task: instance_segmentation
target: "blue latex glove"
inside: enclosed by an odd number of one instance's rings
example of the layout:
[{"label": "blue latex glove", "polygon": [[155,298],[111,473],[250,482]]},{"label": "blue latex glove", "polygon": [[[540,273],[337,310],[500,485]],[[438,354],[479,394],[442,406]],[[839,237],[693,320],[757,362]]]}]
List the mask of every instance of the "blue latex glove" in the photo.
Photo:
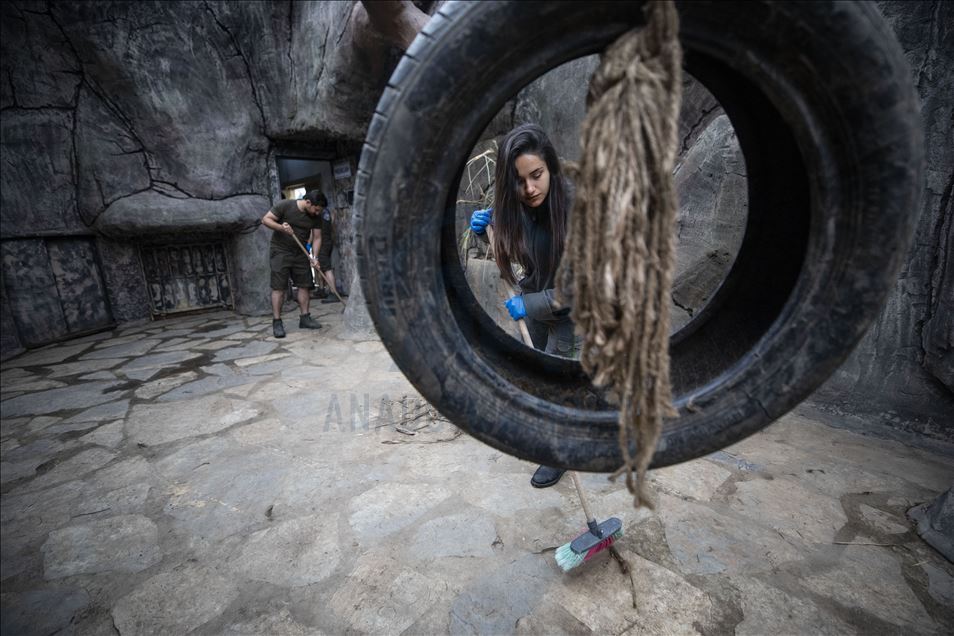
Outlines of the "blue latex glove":
[{"label": "blue latex glove", "polygon": [[514,321],[526,318],[527,314],[523,298],[520,296],[513,296],[504,303]]},{"label": "blue latex glove", "polygon": [[489,209],[476,211],[472,214],[470,226],[471,230],[476,234],[481,235],[485,233],[487,225],[490,224],[493,210],[494,209],[490,208]]}]

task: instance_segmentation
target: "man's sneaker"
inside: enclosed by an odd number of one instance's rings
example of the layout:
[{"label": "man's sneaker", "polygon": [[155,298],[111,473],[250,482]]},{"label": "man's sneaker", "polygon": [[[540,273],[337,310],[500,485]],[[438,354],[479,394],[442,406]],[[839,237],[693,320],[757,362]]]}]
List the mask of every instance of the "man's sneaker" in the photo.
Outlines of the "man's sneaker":
[{"label": "man's sneaker", "polygon": [[320,323],[316,320],[309,314],[301,315],[299,323],[299,328],[312,329],[318,329],[321,327]]},{"label": "man's sneaker", "polygon": [[284,328],[283,323],[281,319],[273,319],[273,331],[274,337],[279,338],[284,338],[286,335]]}]

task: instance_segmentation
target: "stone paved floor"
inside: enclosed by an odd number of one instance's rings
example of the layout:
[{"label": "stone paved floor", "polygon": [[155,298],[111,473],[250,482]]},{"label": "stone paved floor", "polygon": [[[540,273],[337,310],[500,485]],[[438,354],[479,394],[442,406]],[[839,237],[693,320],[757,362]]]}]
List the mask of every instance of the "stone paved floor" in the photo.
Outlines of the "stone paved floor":
[{"label": "stone paved floor", "polygon": [[[706,634],[953,633],[954,567],[917,538],[904,512],[952,485],[952,458],[828,427],[797,410],[756,436],[707,458],[654,472],[657,512],[634,511],[623,488],[595,474],[583,477],[598,516],[620,515],[626,534],[618,546],[633,568],[628,577],[607,554],[565,575],[554,564],[554,548],[577,535],[583,523],[569,479],[543,492],[529,488],[531,466],[481,444],[429,416],[380,343],[342,338],[339,306],[320,304],[315,312],[326,325],[319,333],[298,331],[295,319],[286,319],[289,336],[280,342],[270,337],[270,322],[222,313],[133,326],[24,354],[2,365],[2,625],[4,634],[221,633],[237,634],[440,633]],[[400,432],[381,412],[405,421]]]}]

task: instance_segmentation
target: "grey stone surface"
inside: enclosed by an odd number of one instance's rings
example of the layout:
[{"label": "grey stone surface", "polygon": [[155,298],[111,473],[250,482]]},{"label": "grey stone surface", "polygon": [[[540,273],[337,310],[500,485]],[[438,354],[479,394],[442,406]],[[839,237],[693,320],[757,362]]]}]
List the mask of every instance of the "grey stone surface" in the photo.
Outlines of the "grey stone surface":
[{"label": "grey stone surface", "polygon": [[88,353],[81,357],[81,360],[92,360],[121,357],[136,356],[141,356],[154,347],[160,341],[152,339],[145,339],[137,337],[130,341],[123,344],[113,345],[108,341],[104,343],[105,347],[98,347],[95,351]]},{"label": "grey stone surface", "polygon": [[705,459],[700,459],[671,466],[654,471],[652,475],[654,487],[676,496],[687,497],[700,501],[709,501],[723,483],[731,476],[731,472]]},{"label": "grey stone surface", "polygon": [[29,433],[34,433],[62,421],[63,418],[59,417],[45,416],[39,416],[29,420],[28,429]]},{"label": "grey stone surface", "polygon": [[[71,147],[72,113],[67,109],[46,109],[32,110],[13,108],[4,110],[0,122],[5,156],[11,157],[14,152],[18,160],[4,162],[1,173],[4,193],[0,203],[0,229],[5,237],[47,231],[67,232],[84,228],[78,216],[72,182],[73,168],[70,155],[56,151]],[[43,214],[23,215],[22,209],[44,209]],[[18,152],[29,148],[45,148],[48,152]],[[30,185],[42,182],[46,186],[40,191]],[[10,24],[5,15],[2,24]],[[66,53],[61,47],[55,47],[62,54]],[[26,68],[32,68],[37,65],[29,64]],[[5,55],[4,60],[12,59]]]},{"label": "grey stone surface", "polygon": [[201,356],[201,353],[188,351],[174,351],[176,352],[155,353],[148,355],[140,356],[115,370],[130,377],[135,377],[130,372],[146,370],[165,370],[177,366],[181,363]]},{"label": "grey stone surface", "polygon": [[119,383],[113,381],[97,381],[66,387],[26,394],[0,402],[0,411],[3,417],[16,417],[26,414],[38,414],[51,413],[66,409],[84,408],[114,400],[117,395],[107,391]]},{"label": "grey stone surface", "polygon": [[287,353],[276,353],[274,354],[270,354],[259,356],[244,358],[239,358],[234,361],[237,367],[247,367],[286,358],[290,355]]},{"label": "grey stone surface", "polygon": [[125,358],[116,358],[112,359],[107,359],[87,360],[55,365],[56,366],[48,367],[50,370],[48,377],[55,378],[66,377],[72,375],[97,371],[105,369],[110,369],[125,361]]},{"label": "grey stone surface", "polygon": [[97,515],[103,517],[113,515],[138,515],[145,512],[147,498],[153,486],[148,483],[140,482],[107,491],[110,485],[103,479],[95,481],[90,480],[87,494],[88,498],[78,501],[74,507],[76,515]]},{"label": "grey stone surface", "polygon": [[244,345],[222,349],[216,352],[213,358],[213,362],[221,362],[235,360],[241,358],[248,358],[261,356],[269,353],[277,347],[278,343],[274,341],[256,340]]},{"label": "grey stone surface", "polygon": [[52,587],[30,591],[20,594],[2,594],[3,611],[0,625],[4,634],[50,634],[66,632],[77,615],[90,605],[91,601],[88,593],[80,587]]},{"label": "grey stone surface", "polygon": [[541,582],[547,580],[552,573],[551,566],[544,557],[536,555],[525,555],[477,580],[463,590],[450,607],[450,633],[508,633],[512,631],[520,619],[530,614],[545,592]]},{"label": "grey stone surface", "polygon": [[[706,633],[949,633],[954,623],[949,607],[954,569],[912,531],[903,531],[905,511],[950,487],[950,457],[824,425],[800,410],[733,446],[698,460],[650,473],[658,508],[635,510],[624,486],[592,473],[581,478],[596,516],[619,516],[625,532],[616,545],[632,570],[627,576],[607,553],[564,575],[553,561],[553,552],[584,529],[579,503],[569,479],[543,491],[528,486],[534,466],[479,443],[436,420],[413,437],[394,431],[402,412],[381,413],[382,403],[419,398],[376,341],[354,341],[340,335],[341,312],[324,318],[332,329],[280,344],[268,353],[221,362],[145,384],[133,396],[116,391],[110,403],[130,401],[133,407],[118,419],[68,422],[82,407],[55,416],[27,414],[0,422],[3,493],[0,569],[3,625],[55,625],[76,633],[402,633]],[[203,331],[251,332],[243,318],[172,318],[115,333],[164,342]],[[163,400],[163,392],[199,379],[232,380],[199,399]],[[11,378],[25,382],[36,376],[31,368],[11,368]],[[294,365],[274,374],[248,375],[269,365]],[[25,474],[10,482],[7,467],[23,462]],[[24,596],[43,590],[43,601],[23,603]],[[82,587],[91,598],[76,600],[71,591]],[[70,387],[82,395],[84,382]]]},{"label": "grey stone surface", "polygon": [[261,615],[246,621],[232,623],[225,628],[224,633],[229,636],[236,636],[243,635],[254,636],[265,634],[276,636],[317,636],[323,633],[312,628],[307,627],[296,621],[287,608],[283,607],[275,613]]},{"label": "grey stone surface", "polygon": [[903,517],[895,517],[883,511],[864,504],[859,507],[864,519],[881,533],[894,534],[900,534],[905,533],[911,530],[910,526],[906,524]]},{"label": "grey stone surface", "polygon": [[[246,231],[232,235],[229,244],[234,255],[232,274],[235,285],[235,310],[245,315],[267,315],[270,311],[270,301],[269,268],[267,263],[268,243],[271,231],[262,226],[253,231]],[[264,216],[264,209],[260,212]]]},{"label": "grey stone surface", "polygon": [[107,293],[115,319],[119,322],[127,322],[146,318],[150,316],[150,300],[148,296],[138,249],[136,245],[100,236],[96,242],[102,263],[108,264],[103,268],[103,276],[106,283]]},{"label": "grey stone surface", "polygon": [[111,517],[84,525],[73,526],[52,532],[42,549],[44,556],[44,577],[49,580],[82,574],[93,574],[103,572],[139,572],[157,563],[161,558],[158,542],[158,528],[149,518],[136,515]]},{"label": "grey stone surface", "polygon": [[96,372],[85,375],[79,377],[79,380],[89,381],[96,380],[116,380],[116,375],[109,371],[98,371]]},{"label": "grey stone surface", "polygon": [[0,484],[17,481],[25,477],[32,477],[35,473],[36,467],[41,463],[36,460],[16,461],[4,461],[0,462]]},{"label": "grey stone surface", "polygon": [[86,343],[70,344],[62,344],[50,345],[34,351],[31,351],[4,364],[4,369],[11,367],[42,366],[59,363],[88,349],[93,345],[87,341]]},{"label": "grey stone surface", "polygon": [[[755,509],[760,509],[760,523],[770,528],[774,528],[788,540],[801,540],[817,543],[829,543],[834,541],[837,531],[846,524],[847,518],[840,501],[823,497],[797,483],[784,480],[779,484],[771,483],[767,480],[758,479],[738,483],[729,501],[730,508],[740,511]],[[778,497],[779,486],[786,494],[784,499]]]},{"label": "grey stone surface", "polygon": [[23,352],[26,349],[20,339],[7,297],[6,292],[6,287],[2,280],[2,276],[0,276],[0,361],[5,361]]},{"label": "grey stone surface", "polygon": [[928,591],[937,602],[949,606],[954,605],[954,574],[950,574],[934,564],[927,563],[922,566],[928,575],[929,583]]},{"label": "grey stone surface", "polygon": [[122,373],[130,380],[146,381],[159,374],[163,370],[157,367],[135,370],[129,370]]},{"label": "grey stone surface", "polygon": [[35,379],[31,380],[16,382],[16,381],[5,384],[0,392],[4,393],[36,391],[67,386],[62,382],[46,379]]},{"label": "grey stone surface", "polygon": [[359,557],[350,576],[331,598],[330,607],[348,629],[367,633],[386,634],[399,634],[409,627],[428,609],[445,587],[444,583],[409,566],[404,566],[387,552],[379,551]]},{"label": "grey stone surface", "polygon": [[243,367],[244,372],[251,376],[273,376],[292,366],[285,360],[273,360],[251,365]]},{"label": "grey stone surface", "polygon": [[731,574],[742,571],[758,573],[798,558],[800,552],[790,542],[773,527],[760,525],[750,519],[734,516],[727,516],[702,505],[696,505],[661,493],[659,507],[666,512],[663,517],[668,545],[682,572],[686,574],[705,574],[722,573]]},{"label": "grey stone surface", "polygon": [[239,386],[249,382],[249,377],[243,372],[236,372],[228,368],[222,368],[222,375],[213,375],[183,384],[165,393],[158,400],[164,402],[195,398],[212,394],[230,387]]},{"label": "grey stone surface", "polygon": [[722,114],[711,120],[677,163],[674,176],[678,199],[676,267],[673,280],[673,330],[677,329],[695,313],[702,309],[721,284],[735,260],[744,235],[747,212],[747,184],[745,163],[732,125],[726,115]]},{"label": "grey stone surface", "polygon": [[787,593],[756,578],[746,577],[733,577],[732,582],[741,592],[741,603],[744,619],[735,629],[736,636],[761,636],[768,633],[785,634],[806,633],[830,635],[850,633],[854,631],[850,625],[828,610],[812,600],[810,596],[800,597]]},{"label": "grey stone surface", "polygon": [[198,377],[197,373],[193,371],[187,371],[178,374],[162,378],[148,383],[136,389],[135,396],[141,399],[151,399],[156,397],[181,385],[191,381]]},{"label": "grey stone surface", "polygon": [[[222,338],[229,335],[243,331],[245,327],[243,323],[221,320],[216,321],[211,321],[207,324],[202,325],[200,329],[195,330],[192,335],[193,338],[201,337],[204,338]],[[229,346],[235,346],[235,343],[227,340],[223,340],[224,345]]]},{"label": "grey stone surface", "polygon": [[188,437],[213,433],[254,417],[261,413],[257,407],[238,400],[211,396],[173,404],[139,405],[134,406],[127,420],[126,431],[131,441],[148,445],[162,444]]},{"label": "grey stone surface", "polygon": [[45,472],[19,488],[13,492],[33,491],[81,477],[87,473],[100,468],[112,461],[116,457],[115,453],[101,448],[93,447],[79,452],[71,457],[55,464],[49,471]]},{"label": "grey stone surface", "polygon": [[469,512],[438,518],[420,524],[409,549],[420,558],[467,557],[492,557],[494,553],[492,547],[497,535],[493,521],[479,512]]},{"label": "grey stone surface", "polygon": [[120,444],[124,438],[124,423],[121,419],[114,422],[100,426],[92,432],[81,437],[79,441],[110,448],[114,448]]},{"label": "grey stone surface", "polygon": [[32,15],[26,14],[21,6],[7,5],[3,13],[2,48],[4,59],[10,59],[20,54],[25,59],[38,61],[31,74],[21,73],[8,75],[8,81],[2,90],[2,107],[16,106],[27,108],[68,108],[74,104],[75,94],[82,79],[76,75],[80,68],[78,62],[70,52],[61,46],[50,46],[54,42],[62,44],[62,36],[54,16],[41,14]]},{"label": "grey stone surface", "polygon": [[545,129],[562,158],[578,161],[580,157],[580,127],[586,112],[586,94],[590,78],[599,65],[599,58],[596,54],[570,61],[548,72],[526,87],[518,94],[513,110],[513,126],[525,123],[536,123]]},{"label": "grey stone surface", "polygon": [[921,621],[925,611],[920,601],[905,584],[899,563],[891,555],[886,558],[876,552],[877,546],[845,546],[840,554],[833,554],[839,567],[829,570],[810,573],[805,579],[805,586],[814,592],[834,599],[847,606],[860,608],[888,624],[903,629],[910,629]]},{"label": "grey stone surface", "polygon": [[293,587],[312,585],[329,577],[338,566],[342,551],[338,536],[338,515],[334,513],[288,520],[251,534],[245,543],[229,561],[230,568],[245,579],[268,582],[278,586]]},{"label": "grey stone surface", "polygon": [[97,219],[96,229],[111,236],[127,235],[134,236],[153,233],[165,233],[173,231],[195,231],[228,233],[254,225],[270,207],[268,199],[258,195],[239,195],[217,200],[199,200],[188,198],[172,198],[153,191],[147,191],[119,199],[107,207]]},{"label": "grey stone surface", "polygon": [[174,571],[162,572],[151,578],[116,603],[112,610],[113,621],[120,634],[162,633],[185,633],[197,628],[221,614],[238,596],[237,585],[206,567],[185,567]]},{"label": "grey stone surface", "polygon": [[66,420],[66,422],[98,422],[106,420],[112,420],[125,417],[129,407],[129,400],[120,400],[120,401],[103,404],[86,410]]},{"label": "grey stone surface", "polygon": [[194,348],[198,350],[209,351],[217,351],[224,348],[234,346],[234,343],[226,340],[213,341],[211,342],[204,340],[199,340]]},{"label": "grey stone surface", "polygon": [[577,577],[565,579],[545,596],[529,616],[518,620],[517,629],[521,632],[522,623],[526,624],[526,632],[533,633],[553,623],[553,616],[558,616],[561,610],[573,620],[574,629],[567,631],[578,631],[580,625],[596,633],[621,633],[627,630],[633,633],[651,634],[672,633],[692,634],[704,631],[713,611],[713,601],[706,593],[671,571],[623,548],[621,554],[629,563],[632,570],[632,584],[620,575],[616,562],[611,559],[604,559],[594,563],[592,568],[578,573]]},{"label": "grey stone surface", "polygon": [[954,438],[954,387],[950,362],[954,344],[954,333],[949,324],[954,311],[951,245],[952,193],[954,186],[954,144],[950,143],[950,123],[954,106],[954,47],[949,26],[954,20],[954,6],[949,3],[885,1],[877,4],[896,34],[909,61],[921,101],[927,152],[925,193],[921,203],[918,226],[900,276],[884,308],[855,351],[816,395],[837,409],[838,413],[857,413],[878,418],[882,424],[949,442]]},{"label": "grey stone surface", "polygon": [[445,488],[414,484],[390,484],[376,487],[355,498],[352,503],[349,522],[358,540],[364,542],[370,542],[388,535],[413,523],[451,493]]},{"label": "grey stone surface", "polygon": [[98,221],[102,211],[118,199],[148,189],[151,184],[148,161],[146,150],[130,130],[119,122],[103,98],[88,87],[82,87],[78,94],[75,112],[77,120],[76,133],[78,161],[81,167],[77,196],[80,208],[86,211],[90,220]]}]

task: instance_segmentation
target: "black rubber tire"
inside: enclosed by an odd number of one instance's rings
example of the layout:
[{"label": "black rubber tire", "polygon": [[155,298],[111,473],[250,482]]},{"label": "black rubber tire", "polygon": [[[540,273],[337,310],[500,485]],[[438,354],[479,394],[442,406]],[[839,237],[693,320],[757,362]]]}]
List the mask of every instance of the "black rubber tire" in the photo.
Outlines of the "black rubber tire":
[{"label": "black rubber tire", "polygon": [[[742,439],[784,414],[818,387],[850,353],[880,309],[897,274],[914,229],[923,181],[923,144],[917,98],[908,64],[889,27],[871,4],[851,2],[774,3],[679,2],[685,68],[720,100],[736,131],[748,167],[749,205],[746,235],[730,274],[705,310],[671,340],[673,386],[680,417],[666,425],[652,464],[657,467],[696,458]],[[355,198],[358,266],[372,318],[387,349],[417,389],[449,419],[475,437],[510,454],[539,463],[582,470],[609,471],[621,464],[614,412],[590,386],[577,362],[548,356],[517,343],[487,317],[466,285],[457,256],[454,199],[466,156],[493,115],[524,85],[565,61],[596,52],[642,20],[639,2],[467,2],[444,4],[419,35],[397,67],[373,117],[359,165]]]}]

